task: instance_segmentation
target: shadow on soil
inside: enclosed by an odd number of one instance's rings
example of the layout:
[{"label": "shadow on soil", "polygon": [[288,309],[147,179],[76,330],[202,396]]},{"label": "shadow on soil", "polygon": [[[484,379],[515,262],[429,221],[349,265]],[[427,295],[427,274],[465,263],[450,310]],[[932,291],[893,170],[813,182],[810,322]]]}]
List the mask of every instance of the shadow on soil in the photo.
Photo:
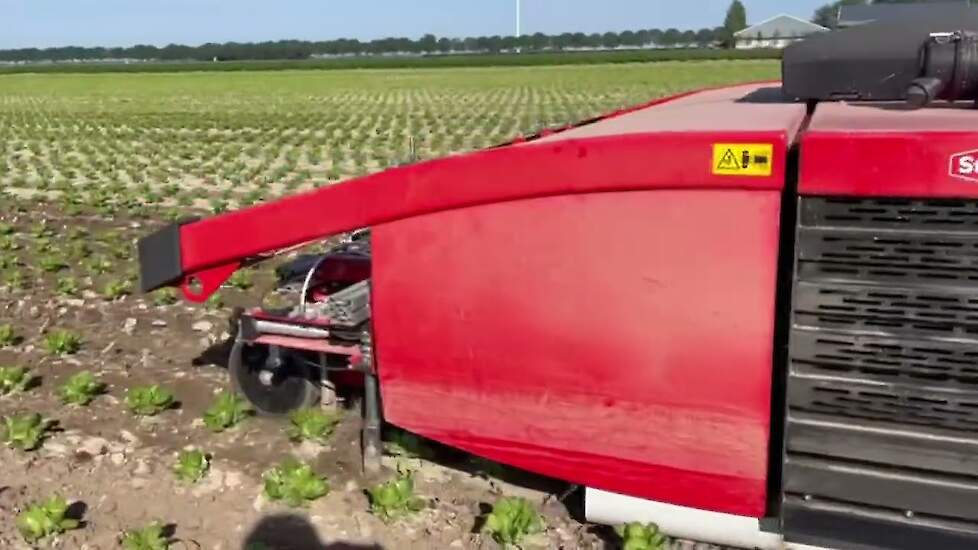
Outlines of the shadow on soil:
[{"label": "shadow on soil", "polygon": [[313,527],[305,518],[295,515],[284,514],[267,516],[258,523],[247,537],[241,550],[385,550],[379,545],[365,545],[342,542],[334,542],[328,543],[321,540],[316,533]]}]

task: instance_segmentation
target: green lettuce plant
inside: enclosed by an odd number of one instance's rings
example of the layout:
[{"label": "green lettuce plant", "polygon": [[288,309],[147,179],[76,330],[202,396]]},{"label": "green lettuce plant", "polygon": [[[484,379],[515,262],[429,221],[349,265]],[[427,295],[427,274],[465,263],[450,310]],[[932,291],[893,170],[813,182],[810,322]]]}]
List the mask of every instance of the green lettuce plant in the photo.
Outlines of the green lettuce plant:
[{"label": "green lettuce plant", "polygon": [[54,422],[44,419],[39,413],[32,413],[18,416],[9,416],[4,418],[4,429],[1,440],[5,442],[11,447],[26,451],[34,450],[39,447],[47,432]]},{"label": "green lettuce plant", "polygon": [[190,484],[196,483],[204,477],[209,469],[210,462],[206,454],[199,450],[187,450],[181,452],[178,456],[173,468],[174,475],[181,481]]},{"label": "green lettuce plant", "polygon": [[105,388],[105,384],[99,382],[91,372],[84,371],[72,375],[58,390],[61,399],[64,403],[82,406],[88,405],[94,398],[104,392]]},{"label": "green lettuce plant", "polygon": [[665,550],[669,543],[669,539],[659,530],[658,526],[652,523],[644,524],[637,522],[633,522],[616,527],[615,531],[621,537],[623,550]]},{"label": "green lettuce plant", "polygon": [[297,410],[290,414],[290,424],[286,429],[290,439],[294,441],[310,441],[325,442],[331,435],[342,418],[336,414],[329,414],[319,409],[305,408]]},{"label": "green lettuce plant", "polygon": [[291,507],[300,507],[305,506],[310,502],[328,494],[330,487],[325,477],[317,475],[309,465],[300,462],[290,456],[278,466],[266,471],[263,477],[265,495],[272,501],[283,501]]},{"label": "green lettuce plant", "polygon": [[158,522],[154,522],[148,526],[141,529],[126,531],[122,536],[121,541],[121,545],[124,550],[167,550],[170,546],[170,541],[165,535],[163,525]]},{"label": "green lettuce plant", "polygon": [[0,367],[0,396],[12,393],[24,392],[31,384],[32,378],[27,369],[23,367]]},{"label": "green lettuce plant", "polygon": [[30,544],[34,544],[42,540],[79,527],[79,520],[66,517],[69,506],[64,498],[56,495],[41,503],[31,505],[16,518],[16,527],[26,542]]},{"label": "green lettuce plant", "polygon": [[169,391],[158,385],[153,385],[132,388],[126,393],[125,402],[127,406],[134,414],[142,416],[154,416],[165,410],[175,406],[175,396]]},{"label": "green lettuce plant", "polygon": [[220,394],[214,404],[205,411],[203,418],[205,425],[214,432],[221,432],[238,424],[253,413],[253,408],[244,399],[233,393],[225,391]]},{"label": "green lettuce plant", "polygon": [[395,478],[368,489],[367,491],[370,502],[371,512],[385,521],[389,521],[413,512],[421,511],[426,506],[423,498],[415,496],[414,489],[413,476],[409,473],[404,473]]},{"label": "green lettuce plant", "polygon": [[489,534],[493,540],[502,545],[518,545],[528,536],[540,533],[544,530],[543,520],[526,499],[518,497],[505,497],[498,500],[486,518],[483,531]]}]

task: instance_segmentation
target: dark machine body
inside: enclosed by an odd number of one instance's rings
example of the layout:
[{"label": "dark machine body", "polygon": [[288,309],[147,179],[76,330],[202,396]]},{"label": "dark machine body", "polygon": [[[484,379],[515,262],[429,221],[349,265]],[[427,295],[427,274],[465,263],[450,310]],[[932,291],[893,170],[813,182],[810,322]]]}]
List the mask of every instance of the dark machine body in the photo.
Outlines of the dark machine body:
[{"label": "dark machine body", "polygon": [[785,543],[861,549],[978,548],[978,109],[977,15],[968,11],[921,22],[876,24],[817,37],[787,49],[783,83],[752,84],[675,96],[482,151],[399,168],[229,214],[167,227],[139,243],[145,290],[180,284],[190,300],[202,301],[243,264],[290,247],[369,227],[325,254],[303,258],[282,270],[280,294],[295,301],[245,312],[231,361],[232,381],[264,413],[282,413],[314,403],[320,382],[331,373],[358,380],[366,392],[365,455],[374,460],[380,419],[478,455],[587,487],[588,515],[596,521],[654,520],[672,534],[749,547],[780,548]]}]

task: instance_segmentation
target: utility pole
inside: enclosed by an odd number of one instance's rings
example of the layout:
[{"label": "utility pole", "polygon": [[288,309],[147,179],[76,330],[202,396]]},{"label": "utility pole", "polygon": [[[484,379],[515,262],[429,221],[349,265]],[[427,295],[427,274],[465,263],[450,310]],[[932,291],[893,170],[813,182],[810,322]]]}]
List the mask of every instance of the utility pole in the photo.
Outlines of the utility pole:
[{"label": "utility pole", "polygon": [[521,0],[516,0],[516,31],[515,36],[517,40],[517,45],[516,49],[517,53],[521,53],[521,49],[519,45],[519,39],[521,35]]}]

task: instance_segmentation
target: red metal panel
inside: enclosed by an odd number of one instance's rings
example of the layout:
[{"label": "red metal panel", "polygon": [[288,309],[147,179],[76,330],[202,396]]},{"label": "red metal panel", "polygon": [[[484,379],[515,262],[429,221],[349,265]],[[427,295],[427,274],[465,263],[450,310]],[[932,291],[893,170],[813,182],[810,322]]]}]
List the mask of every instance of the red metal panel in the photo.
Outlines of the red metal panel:
[{"label": "red metal panel", "polygon": [[960,108],[933,108],[916,111],[908,111],[889,105],[831,103],[818,105],[808,130],[802,138],[799,192],[809,195],[978,198],[978,182],[952,176],[951,158],[957,153],[978,149],[978,111]]},{"label": "red metal panel", "polygon": [[694,507],[759,517],[764,514],[769,419],[772,345],[780,191],[728,189],[615,192],[531,199],[442,212],[382,225],[374,229],[373,303],[378,360],[385,413],[390,421],[427,436],[506,463],[602,489]]}]

